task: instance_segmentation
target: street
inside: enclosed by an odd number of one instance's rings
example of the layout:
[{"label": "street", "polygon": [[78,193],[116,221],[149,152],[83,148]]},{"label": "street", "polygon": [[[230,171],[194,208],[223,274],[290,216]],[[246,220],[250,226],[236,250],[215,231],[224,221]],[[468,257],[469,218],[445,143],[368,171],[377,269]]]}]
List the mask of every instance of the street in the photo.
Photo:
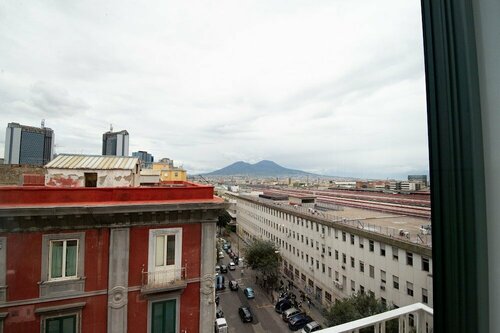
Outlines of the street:
[{"label": "street", "polygon": [[[241,275],[241,267],[237,267],[235,271],[229,271],[223,274],[225,277],[226,290],[216,292],[220,297],[219,307],[223,310],[229,329],[230,333],[249,332],[291,332],[281,318],[279,314],[274,311],[274,304],[271,303],[270,296],[266,295],[262,289],[255,284],[255,274],[250,268],[244,268],[244,275]],[[248,306],[253,314],[253,323],[243,323],[238,315],[238,308],[242,306]],[[245,287],[250,287],[254,289],[255,293],[255,299],[248,300],[242,291]],[[236,280],[240,288],[236,291],[230,291],[228,284],[230,280]],[[231,260],[227,254],[224,259],[219,259],[219,264],[224,264],[228,265]]]}]

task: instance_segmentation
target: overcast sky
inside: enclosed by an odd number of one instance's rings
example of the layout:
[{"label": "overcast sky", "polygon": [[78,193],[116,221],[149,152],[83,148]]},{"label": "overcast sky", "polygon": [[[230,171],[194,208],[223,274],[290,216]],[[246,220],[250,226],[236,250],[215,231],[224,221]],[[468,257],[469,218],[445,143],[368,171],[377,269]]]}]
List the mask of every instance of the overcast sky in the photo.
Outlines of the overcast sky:
[{"label": "overcast sky", "polygon": [[41,119],[55,131],[57,153],[101,154],[102,135],[112,123],[114,130],[126,129],[130,134],[130,151],[146,150],[158,158],[169,157],[186,168],[190,174],[213,171],[240,160],[253,163],[265,159],[272,160],[283,166],[321,174],[363,177],[396,177],[428,170],[428,160],[423,43],[419,0],[344,0],[314,1],[274,0],[252,1],[235,0],[191,1],[34,1],[1,1],[0,9],[0,157],[4,150],[5,131],[8,121],[39,127]]}]

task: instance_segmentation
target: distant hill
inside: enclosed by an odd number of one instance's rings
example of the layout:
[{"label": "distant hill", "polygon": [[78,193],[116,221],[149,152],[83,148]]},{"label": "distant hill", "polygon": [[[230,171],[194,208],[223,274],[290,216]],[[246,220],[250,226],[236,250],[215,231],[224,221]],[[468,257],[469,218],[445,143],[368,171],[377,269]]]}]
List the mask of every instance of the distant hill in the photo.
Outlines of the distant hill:
[{"label": "distant hill", "polygon": [[254,164],[252,164],[241,161],[236,162],[230,165],[218,170],[208,173],[202,175],[207,176],[264,176],[275,177],[298,176],[304,176],[313,175],[313,174],[298,170],[291,169],[285,168],[272,161],[264,160]]}]

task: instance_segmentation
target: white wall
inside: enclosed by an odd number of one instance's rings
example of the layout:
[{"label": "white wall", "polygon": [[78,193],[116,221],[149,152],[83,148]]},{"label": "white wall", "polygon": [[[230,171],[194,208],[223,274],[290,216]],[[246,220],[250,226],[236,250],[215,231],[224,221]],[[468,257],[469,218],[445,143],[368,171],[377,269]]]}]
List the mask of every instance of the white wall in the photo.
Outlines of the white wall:
[{"label": "white wall", "polygon": [[477,52],[478,58],[483,134],[486,192],[488,243],[489,294],[490,298],[489,315],[491,329],[498,329],[500,325],[500,280],[500,241],[500,207],[498,203],[500,199],[500,70],[499,62],[500,58],[500,1],[496,0],[473,0]]},{"label": "white wall", "polygon": [[46,177],[46,185],[49,186],[76,187],[85,187],[85,183],[84,172],[97,172],[97,187],[131,187],[138,186],[138,176],[133,174],[131,170],[88,170],[52,169],[48,169]]}]

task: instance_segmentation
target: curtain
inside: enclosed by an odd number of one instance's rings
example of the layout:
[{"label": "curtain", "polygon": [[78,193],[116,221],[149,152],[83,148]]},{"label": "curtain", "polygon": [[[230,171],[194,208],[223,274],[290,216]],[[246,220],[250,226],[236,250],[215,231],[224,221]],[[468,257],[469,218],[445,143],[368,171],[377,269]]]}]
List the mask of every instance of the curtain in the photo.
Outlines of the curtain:
[{"label": "curtain", "polygon": [[62,241],[51,241],[51,265],[50,278],[57,278],[62,277],[62,273],[63,243]]}]

